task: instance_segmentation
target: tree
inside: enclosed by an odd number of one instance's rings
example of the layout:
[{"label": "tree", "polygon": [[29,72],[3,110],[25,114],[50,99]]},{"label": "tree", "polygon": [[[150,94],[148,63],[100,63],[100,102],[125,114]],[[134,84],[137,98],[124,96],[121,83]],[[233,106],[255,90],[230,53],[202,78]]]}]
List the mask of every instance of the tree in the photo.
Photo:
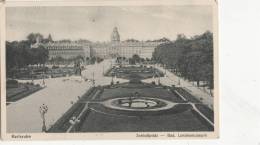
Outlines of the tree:
[{"label": "tree", "polygon": [[30,33],[27,37],[28,42],[29,40],[29,44],[33,44],[36,43],[36,39],[39,38],[41,40],[43,40],[43,35],[39,33]]},{"label": "tree", "polygon": [[99,63],[103,61],[103,58],[97,57],[96,60],[97,63]]},{"label": "tree", "polygon": [[90,60],[90,61],[93,65],[96,61],[96,57],[91,57]]},{"label": "tree", "polygon": [[139,63],[141,59],[139,55],[135,54],[132,56],[132,60],[134,64]]},{"label": "tree", "polygon": [[79,55],[75,57],[75,60],[84,61],[84,57],[81,55]]},{"label": "tree", "polygon": [[130,39],[125,40],[125,42],[140,42],[140,41],[132,38]]},{"label": "tree", "polygon": [[[41,64],[45,64],[45,63],[48,59],[48,50],[46,49],[42,46],[41,45],[37,48],[30,49],[30,40],[23,40],[21,41],[6,42],[6,66],[8,74],[13,74],[13,71],[18,70],[18,71],[25,68],[26,67],[28,67],[28,65]],[[32,37],[32,35],[29,36]]]},{"label": "tree", "polygon": [[200,86],[200,81],[206,81],[210,89],[213,89],[213,82],[214,84],[213,75],[213,34],[207,30],[206,32],[200,35],[197,35],[189,39],[183,34],[179,34],[174,42],[166,43],[160,45],[156,47],[152,57],[152,59],[158,63],[166,64],[167,67],[175,68],[177,74],[182,76],[182,77],[191,81],[196,81],[198,86]]},{"label": "tree", "polygon": [[42,46],[40,46],[37,48],[38,54],[38,62],[39,64],[43,64],[44,65],[47,61],[49,57],[49,53],[47,49]]},{"label": "tree", "polygon": [[86,57],[86,61],[87,61],[91,58],[88,57]]},{"label": "tree", "polygon": [[142,58],[140,60],[143,64],[145,60],[146,59]]}]

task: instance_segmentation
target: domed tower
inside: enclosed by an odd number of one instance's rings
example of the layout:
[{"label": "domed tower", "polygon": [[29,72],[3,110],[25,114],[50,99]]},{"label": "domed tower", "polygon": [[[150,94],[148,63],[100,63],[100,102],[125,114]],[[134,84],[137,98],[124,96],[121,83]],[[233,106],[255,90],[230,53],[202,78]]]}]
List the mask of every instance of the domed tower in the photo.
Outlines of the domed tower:
[{"label": "domed tower", "polygon": [[111,35],[111,42],[119,42],[120,40],[120,35],[119,35],[117,27],[116,26],[113,30],[113,31]]},{"label": "domed tower", "polygon": [[48,42],[53,42],[51,35],[50,33],[48,36]]}]

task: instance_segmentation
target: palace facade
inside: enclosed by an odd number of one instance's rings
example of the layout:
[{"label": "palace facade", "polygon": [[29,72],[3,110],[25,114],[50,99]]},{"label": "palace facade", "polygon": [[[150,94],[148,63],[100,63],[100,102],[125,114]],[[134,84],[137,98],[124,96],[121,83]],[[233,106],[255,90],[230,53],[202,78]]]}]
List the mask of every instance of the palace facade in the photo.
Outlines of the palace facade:
[{"label": "palace facade", "polygon": [[[147,58],[151,59],[155,48],[159,45],[163,43],[168,43],[169,41],[170,40],[162,39],[159,41],[140,41],[134,40],[120,41],[120,35],[118,31],[117,27],[115,27],[112,32],[111,37],[111,41],[109,42],[98,42],[94,43],[90,42],[84,42],[74,41],[72,42],[68,41],[64,42],[58,41],[50,41],[47,43],[42,44],[49,52],[49,59],[51,59],[57,57],[62,57],[66,59],[75,57],[79,56],[88,57],[94,57],[92,56],[103,58],[108,58],[121,57],[130,58],[134,55],[136,54],[140,56],[142,58]],[[36,48],[39,44],[41,44],[38,38],[36,44],[32,44],[32,48]],[[50,34],[48,39],[52,40]]]},{"label": "palace facade", "polygon": [[132,40],[124,41],[120,41],[120,35],[118,31],[117,27],[115,27],[111,35],[111,42],[109,43],[96,43],[91,46],[92,57],[93,56],[97,56],[102,58],[113,57],[120,57],[131,58],[132,56],[136,54],[140,56],[142,58],[147,58],[151,59],[155,48],[160,44],[170,42],[165,40],[159,41],[140,41]]},{"label": "palace facade", "polygon": [[73,42],[68,43],[68,42],[55,42],[51,43],[48,43],[43,46],[48,49],[49,53],[49,59],[51,59],[57,57],[61,57],[65,59],[74,58],[79,56],[86,57],[90,57],[90,49],[88,45],[84,45]]}]

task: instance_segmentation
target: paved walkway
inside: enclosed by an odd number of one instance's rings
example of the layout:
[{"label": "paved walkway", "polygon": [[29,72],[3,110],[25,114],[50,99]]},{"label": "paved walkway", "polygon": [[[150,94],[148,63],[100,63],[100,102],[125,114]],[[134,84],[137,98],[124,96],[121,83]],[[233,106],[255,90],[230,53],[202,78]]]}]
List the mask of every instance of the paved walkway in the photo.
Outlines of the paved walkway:
[{"label": "paved walkway", "polygon": [[[171,85],[179,86],[183,87],[183,88],[198,99],[203,98],[202,103],[205,104],[212,109],[213,109],[213,102],[214,98],[210,96],[210,95],[199,88],[193,85],[192,83],[185,80],[177,76],[173,73],[167,70],[166,71],[166,77],[160,77],[160,83],[164,84],[162,85],[173,86]],[[151,78],[149,79],[143,80],[143,82],[151,83],[151,82],[155,80],[156,84],[158,82],[158,78],[155,79]],[[165,69],[157,65],[154,67],[164,72],[165,72]],[[180,81],[180,86],[179,84]]]}]

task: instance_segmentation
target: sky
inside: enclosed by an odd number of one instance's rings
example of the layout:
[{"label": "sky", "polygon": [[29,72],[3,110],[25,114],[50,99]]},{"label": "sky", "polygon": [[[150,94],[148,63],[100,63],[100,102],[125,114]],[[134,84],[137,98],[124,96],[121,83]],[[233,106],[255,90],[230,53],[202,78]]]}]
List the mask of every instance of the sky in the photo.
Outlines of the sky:
[{"label": "sky", "polygon": [[24,40],[29,33],[41,33],[46,38],[50,33],[53,39],[54,40],[69,39],[73,40],[82,39],[86,39],[92,41],[110,41],[110,36],[114,27],[117,27],[122,41],[131,38],[139,40],[151,40],[158,39],[165,37],[172,40],[176,39],[177,34],[183,34],[189,37],[192,36],[201,34],[207,30],[212,31],[213,27],[212,7],[204,5],[198,6],[176,6],[102,6],[68,7],[8,7],[6,10],[6,36],[8,41],[20,40]]}]

